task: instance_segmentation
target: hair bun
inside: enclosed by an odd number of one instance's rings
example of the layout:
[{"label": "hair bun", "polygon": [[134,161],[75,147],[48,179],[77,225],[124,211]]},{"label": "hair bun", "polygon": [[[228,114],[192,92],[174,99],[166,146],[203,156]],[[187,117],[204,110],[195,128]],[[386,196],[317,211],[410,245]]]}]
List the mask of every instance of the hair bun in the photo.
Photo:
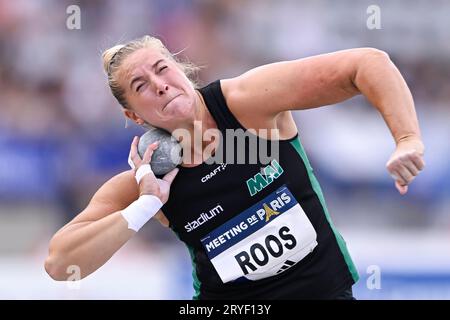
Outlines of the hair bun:
[{"label": "hair bun", "polygon": [[109,74],[109,70],[111,61],[116,53],[125,46],[123,45],[116,45],[104,51],[102,55],[103,62],[103,66],[106,73]]}]

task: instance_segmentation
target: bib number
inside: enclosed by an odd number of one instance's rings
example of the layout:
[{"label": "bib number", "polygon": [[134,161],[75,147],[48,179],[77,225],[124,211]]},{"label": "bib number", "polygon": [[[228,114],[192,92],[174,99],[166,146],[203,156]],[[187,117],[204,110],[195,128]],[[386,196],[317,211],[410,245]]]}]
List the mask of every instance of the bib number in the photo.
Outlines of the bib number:
[{"label": "bib number", "polygon": [[211,232],[201,241],[213,265],[224,283],[232,281],[243,277],[249,280],[258,280],[282,273],[300,261],[317,246],[317,235],[315,230],[302,208],[285,185],[270,195]]}]

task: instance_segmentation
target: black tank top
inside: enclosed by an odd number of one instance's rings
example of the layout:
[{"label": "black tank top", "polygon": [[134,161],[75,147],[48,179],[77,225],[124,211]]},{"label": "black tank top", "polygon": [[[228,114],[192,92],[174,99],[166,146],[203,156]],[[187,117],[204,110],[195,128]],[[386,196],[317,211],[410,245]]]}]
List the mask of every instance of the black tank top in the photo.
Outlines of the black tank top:
[{"label": "black tank top", "polygon": [[[169,199],[162,209],[170,222],[170,227],[187,247],[192,258],[195,299],[325,299],[332,298],[355,283],[359,276],[348,253],[345,242],[333,225],[327,210],[323,195],[297,134],[291,139],[279,141],[279,152],[264,163],[258,158],[255,164],[220,163],[210,164],[204,163],[192,168],[182,167],[172,185]],[[244,129],[228,108],[218,80],[199,90],[208,108],[224,138],[220,146],[226,145],[226,129]],[[254,138],[271,150],[269,141],[249,134]],[[248,152],[250,140],[246,140],[245,147]]]}]

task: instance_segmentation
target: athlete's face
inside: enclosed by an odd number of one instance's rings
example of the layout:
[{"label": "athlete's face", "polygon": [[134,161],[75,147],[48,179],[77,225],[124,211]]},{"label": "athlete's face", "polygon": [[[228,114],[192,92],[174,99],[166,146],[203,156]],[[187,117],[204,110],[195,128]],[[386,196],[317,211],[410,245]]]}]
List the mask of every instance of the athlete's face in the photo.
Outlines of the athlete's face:
[{"label": "athlete's face", "polygon": [[124,109],[125,115],[138,123],[145,121],[156,127],[163,128],[170,131],[183,126],[186,122],[192,122],[194,118],[195,105],[196,99],[196,93],[191,83],[175,62],[169,59],[156,49],[145,48],[137,50],[125,59],[119,72],[119,81],[125,92],[125,97],[130,109]]}]

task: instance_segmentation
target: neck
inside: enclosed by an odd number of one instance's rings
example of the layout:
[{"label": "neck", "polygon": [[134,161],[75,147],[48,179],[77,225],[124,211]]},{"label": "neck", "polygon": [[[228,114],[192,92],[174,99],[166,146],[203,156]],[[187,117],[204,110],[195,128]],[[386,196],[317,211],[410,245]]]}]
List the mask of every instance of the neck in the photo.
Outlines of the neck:
[{"label": "neck", "polygon": [[[218,139],[214,139],[213,142],[204,139],[206,130],[217,129],[217,125],[209,111],[200,93],[196,89],[196,99],[195,114],[193,122],[188,125],[185,129],[189,132],[188,139],[184,139],[180,142],[183,149],[183,166],[188,167],[199,165],[211,156],[212,151],[217,147]],[[205,152],[207,147],[211,152]],[[208,136],[207,139],[211,139]]]}]

